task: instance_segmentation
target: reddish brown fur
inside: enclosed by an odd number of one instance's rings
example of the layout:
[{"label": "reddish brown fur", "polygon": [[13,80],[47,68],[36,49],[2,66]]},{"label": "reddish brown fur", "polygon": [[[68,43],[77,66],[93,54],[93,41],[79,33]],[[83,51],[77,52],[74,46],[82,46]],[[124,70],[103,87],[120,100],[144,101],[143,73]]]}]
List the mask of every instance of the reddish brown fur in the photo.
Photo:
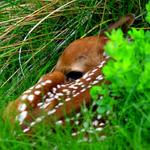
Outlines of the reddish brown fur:
[{"label": "reddish brown fur", "polygon": [[65,74],[73,70],[76,71],[84,72],[85,73],[97,65],[98,65],[98,63],[104,59],[103,54],[103,48],[106,43],[108,40],[109,39],[105,36],[92,36],[90,37],[82,38],[75,41],[70,44],[64,51],[57,62],[55,70],[62,72]]}]

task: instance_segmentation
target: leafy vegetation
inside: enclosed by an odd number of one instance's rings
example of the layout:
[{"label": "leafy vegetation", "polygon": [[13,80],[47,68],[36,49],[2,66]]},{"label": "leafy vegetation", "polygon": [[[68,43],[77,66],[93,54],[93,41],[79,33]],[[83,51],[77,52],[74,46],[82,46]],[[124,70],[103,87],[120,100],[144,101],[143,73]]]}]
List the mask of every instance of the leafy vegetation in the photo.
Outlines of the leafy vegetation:
[{"label": "leafy vegetation", "polygon": [[102,101],[96,101],[99,106],[98,112],[101,114],[107,113],[105,112],[110,111],[109,119],[111,126],[117,126],[116,132],[124,139],[124,142],[128,143],[128,146],[133,149],[140,149],[148,147],[149,140],[148,132],[150,128],[150,115],[149,111],[150,105],[150,75],[149,77],[150,71],[150,31],[145,32],[142,30],[138,31],[134,28],[127,33],[132,40],[125,39],[121,30],[114,31],[110,34],[107,35],[111,40],[105,47],[107,53],[112,59],[108,63],[103,69],[103,72],[107,81],[108,80],[112,83],[108,85],[103,85],[100,87],[96,87],[92,90],[97,90],[97,94],[104,94],[104,97]]},{"label": "leafy vegetation", "polygon": [[[16,0],[14,1],[9,0],[0,2],[0,88],[0,113],[2,113],[9,101],[15,100],[22,92],[37,82],[41,75],[51,70],[54,66],[59,56],[65,47],[72,41],[78,38],[98,34],[100,30],[107,27],[107,25],[117,20],[119,17],[129,13],[133,13],[137,16],[134,24],[134,28],[128,32],[129,40],[125,39],[121,30],[113,31],[113,33],[108,35],[111,41],[106,47],[106,51],[112,58],[103,71],[107,80],[111,81],[111,85],[103,85],[100,87],[95,87],[96,93],[104,93],[104,100],[97,102],[100,107],[99,113],[105,114],[105,112],[110,111],[110,114],[108,118],[109,122],[105,130],[108,136],[105,140],[100,142],[95,139],[91,143],[78,141],[82,137],[76,138],[70,137],[71,127],[68,125],[66,129],[56,128],[56,133],[50,134],[48,127],[41,125],[38,131],[31,139],[17,130],[16,135],[9,130],[11,125],[8,123],[4,123],[0,117],[0,149],[5,150],[10,149],[14,150],[23,149],[27,150],[32,149],[93,149],[148,149],[150,140],[148,135],[150,119],[150,115],[149,111],[150,105],[149,80],[150,58],[150,32],[145,30],[149,29],[149,25],[145,20],[145,6],[148,0],[132,0],[130,3],[126,0],[122,1],[110,0],[112,1],[100,0],[82,0],[64,1],[58,0],[54,1],[32,0],[28,1]],[[147,4],[146,8],[148,12],[146,19],[150,23],[149,11],[150,5]]]},{"label": "leafy vegetation", "polygon": [[[109,122],[113,127],[118,127],[114,129],[116,133],[115,134],[116,137],[119,136],[119,138],[123,139],[125,144],[131,149],[145,149],[149,147],[149,140],[150,118],[150,114],[149,110],[150,106],[150,49],[150,31],[137,30],[134,28],[128,31],[127,39],[123,37],[123,32],[119,29],[115,31],[114,29],[111,34],[106,33],[110,40],[105,46],[105,50],[108,55],[111,59],[103,69],[103,73],[106,79],[112,84],[93,87],[91,91],[92,95],[99,107],[97,111],[104,116],[108,110],[110,114],[108,118]],[[103,95],[103,100],[97,100],[97,96],[100,94]],[[147,6],[147,11],[150,4],[150,2]],[[148,19],[149,12],[146,18]]]}]

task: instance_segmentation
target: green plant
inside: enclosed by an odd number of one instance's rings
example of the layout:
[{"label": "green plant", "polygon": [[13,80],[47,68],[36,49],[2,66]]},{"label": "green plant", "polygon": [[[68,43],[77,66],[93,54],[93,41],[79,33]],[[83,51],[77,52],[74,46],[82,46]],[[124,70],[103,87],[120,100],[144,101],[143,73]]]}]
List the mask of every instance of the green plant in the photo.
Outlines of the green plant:
[{"label": "green plant", "polygon": [[146,7],[147,13],[146,20],[149,24],[150,22],[150,0],[148,4],[146,4]]},{"label": "green plant", "polygon": [[[110,60],[102,70],[106,80],[110,81],[111,84],[94,87],[91,91],[93,97],[98,105],[98,109],[97,110],[100,114],[105,115],[109,110],[110,116],[108,117],[109,123],[109,131],[111,130],[110,126],[114,128],[116,136],[116,138],[118,134],[130,148],[135,149],[143,149],[148,148],[149,143],[150,115],[149,108],[150,110],[150,31],[138,30],[134,28],[129,30],[127,34],[127,38],[124,38],[123,33],[121,29],[113,30],[111,34],[107,33],[108,38],[109,37],[110,41],[106,44],[105,49],[106,53],[110,56]],[[103,100],[97,100],[97,95],[103,95]],[[146,7],[149,11],[150,3]],[[149,20],[149,16],[150,10],[147,16],[147,20]]]}]

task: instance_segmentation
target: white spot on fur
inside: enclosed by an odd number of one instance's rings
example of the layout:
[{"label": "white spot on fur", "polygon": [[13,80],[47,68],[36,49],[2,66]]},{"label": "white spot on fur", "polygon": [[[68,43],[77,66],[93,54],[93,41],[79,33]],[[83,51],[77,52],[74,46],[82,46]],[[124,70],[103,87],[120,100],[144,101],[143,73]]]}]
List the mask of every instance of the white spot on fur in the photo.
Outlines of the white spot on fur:
[{"label": "white spot on fur", "polygon": [[73,85],[70,85],[69,88],[74,89],[78,89],[78,87]]},{"label": "white spot on fur", "polygon": [[92,72],[88,74],[90,75],[88,76],[91,76],[95,74]]},{"label": "white spot on fur", "polygon": [[79,92],[75,94],[72,96],[75,97],[79,95],[80,93]]},{"label": "white spot on fur", "polygon": [[98,80],[94,80],[96,81],[93,81],[92,85],[94,85],[100,82]]},{"label": "white spot on fur", "polygon": [[54,93],[56,93],[57,89],[58,88],[53,88],[52,91]]},{"label": "white spot on fur", "polygon": [[63,123],[63,121],[61,120],[58,121],[54,124],[58,125],[62,125]]},{"label": "white spot on fur", "polygon": [[61,87],[58,83],[57,88],[59,89]]},{"label": "white spot on fur", "polygon": [[83,79],[85,79],[89,76],[88,73],[87,73],[83,75]]},{"label": "white spot on fur", "polygon": [[56,104],[55,109],[57,109],[61,106],[57,105]]},{"label": "white spot on fur", "polygon": [[70,98],[66,98],[65,101],[70,101],[72,99]]},{"label": "white spot on fur", "polygon": [[57,94],[53,97],[56,99],[60,98],[59,97]]},{"label": "white spot on fur", "polygon": [[46,114],[50,115],[56,112],[56,109],[55,109],[48,111],[48,113]]},{"label": "white spot on fur", "polygon": [[27,111],[24,111],[20,113],[16,118],[16,120],[18,120],[20,124],[21,125],[26,117],[27,117]]},{"label": "white spot on fur", "polygon": [[101,75],[97,76],[96,79],[100,81],[101,80],[103,80],[103,76]]},{"label": "white spot on fur", "polygon": [[18,109],[18,110],[22,112],[22,111],[26,111],[24,110],[28,107],[27,106],[24,102],[23,104],[19,104]]},{"label": "white spot on fur", "polygon": [[35,89],[37,89],[41,88],[41,85],[39,84],[35,86]]},{"label": "white spot on fur", "polygon": [[91,88],[91,84],[90,86],[89,84],[87,88]]},{"label": "white spot on fur", "polygon": [[63,87],[63,88],[67,86],[63,84],[60,86]]},{"label": "white spot on fur", "polygon": [[46,84],[44,81],[40,83],[42,86],[45,86]]},{"label": "white spot on fur", "polygon": [[103,122],[98,125],[100,126],[104,126],[105,124]]},{"label": "white spot on fur", "polygon": [[86,79],[86,81],[90,81],[92,79],[90,77]]},{"label": "white spot on fur", "polygon": [[38,95],[42,92],[40,91],[36,90],[38,91],[34,91],[35,96],[36,95]]},{"label": "white spot on fur", "polygon": [[55,99],[51,98],[48,98],[44,101],[47,103],[49,103],[53,101]]},{"label": "white spot on fur", "polygon": [[62,93],[57,93],[57,96],[64,96],[64,94]]},{"label": "white spot on fur", "polygon": [[83,84],[82,83],[81,88],[85,88],[87,87]]},{"label": "white spot on fur", "polygon": [[81,93],[86,91],[88,89],[85,88],[80,91]]},{"label": "white spot on fur", "polygon": [[103,64],[101,64],[97,67],[102,68],[103,66]]},{"label": "white spot on fur", "polygon": [[75,84],[76,83],[80,82],[80,79],[76,79],[78,80],[75,80]]},{"label": "white spot on fur", "polygon": [[79,86],[83,85],[84,83],[83,82],[79,82],[78,85]]},{"label": "white spot on fur", "polygon": [[39,117],[34,121],[38,123],[41,122],[44,118],[44,116],[40,117]]},{"label": "white spot on fur", "polygon": [[40,109],[44,109],[48,107],[50,104],[51,103],[44,103],[41,107],[40,105]]},{"label": "white spot on fur", "polygon": [[63,104],[64,103],[59,103],[58,106],[62,106]]},{"label": "white spot on fur", "polygon": [[27,99],[28,95],[26,94],[25,94],[21,96],[21,100],[23,100]]},{"label": "white spot on fur", "polygon": [[53,93],[49,92],[46,94],[50,96],[50,95]]},{"label": "white spot on fur", "polygon": [[52,83],[52,81],[50,80],[46,80],[45,83],[48,84]]},{"label": "white spot on fur", "polygon": [[107,62],[105,60],[101,62],[101,65],[103,65]]},{"label": "white spot on fur", "polygon": [[70,90],[66,89],[61,90],[64,92],[68,92]]},{"label": "white spot on fur", "polygon": [[33,126],[37,123],[35,122],[31,122],[30,126],[32,127]]},{"label": "white spot on fur", "polygon": [[43,102],[41,102],[36,105],[38,106],[42,106],[43,104]]},{"label": "white spot on fur", "polygon": [[32,102],[34,99],[34,95],[32,94],[30,95],[29,95],[27,99],[28,99],[28,101]]},{"label": "white spot on fur", "polygon": [[31,128],[26,128],[22,131],[25,133],[29,131],[30,129]]},{"label": "white spot on fur", "polygon": [[92,73],[94,73],[99,69],[95,68],[97,69],[92,70]]}]

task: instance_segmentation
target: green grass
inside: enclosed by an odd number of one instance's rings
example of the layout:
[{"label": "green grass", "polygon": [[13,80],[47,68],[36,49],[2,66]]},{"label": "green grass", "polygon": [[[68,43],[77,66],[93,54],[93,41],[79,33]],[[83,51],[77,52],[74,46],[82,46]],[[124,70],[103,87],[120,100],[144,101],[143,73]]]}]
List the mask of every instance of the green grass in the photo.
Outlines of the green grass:
[{"label": "green grass", "polygon": [[[97,35],[101,29],[106,28],[111,23],[115,21],[120,17],[130,13],[134,13],[136,17],[136,21],[132,26],[138,29],[150,29],[148,24],[145,21],[145,5],[149,0],[133,0],[129,2],[128,0],[122,0],[118,1],[114,0],[109,1],[103,0],[78,0],[74,1],[60,0],[55,1],[29,0],[24,1],[18,0],[13,1],[8,0],[0,2],[0,111],[1,117],[3,112],[9,101],[15,100],[20,94],[31,86],[35,84],[42,75],[50,71],[55,65],[60,54],[69,43],[81,37],[93,35]],[[71,127],[69,126],[65,129],[58,128],[55,133],[47,132],[48,128],[41,124],[39,132],[38,132],[30,138],[18,131],[17,132],[20,136],[13,135],[10,129],[11,124],[2,122],[2,118],[0,118],[0,150],[5,150],[9,149],[13,150],[24,149],[26,150],[31,149],[59,149],[63,150],[70,149],[89,149],[93,150],[102,149],[125,149],[144,150],[150,147],[146,142],[141,143],[142,140],[141,131],[145,126],[149,126],[149,122],[144,123],[144,127],[142,122],[138,122],[138,118],[134,119],[134,114],[127,117],[135,124],[133,132],[129,132],[129,127],[124,125],[118,130],[111,129],[110,131],[111,126],[106,129],[106,133],[111,133],[104,141],[98,142],[96,134],[92,142],[79,142],[81,137],[75,138],[70,137]],[[142,101],[136,104],[135,110],[139,110],[139,106],[143,105]],[[144,132],[145,135],[150,142],[149,136],[147,136],[147,132]],[[124,110],[128,109],[126,105],[123,109]],[[144,113],[142,116],[144,121]]]}]

